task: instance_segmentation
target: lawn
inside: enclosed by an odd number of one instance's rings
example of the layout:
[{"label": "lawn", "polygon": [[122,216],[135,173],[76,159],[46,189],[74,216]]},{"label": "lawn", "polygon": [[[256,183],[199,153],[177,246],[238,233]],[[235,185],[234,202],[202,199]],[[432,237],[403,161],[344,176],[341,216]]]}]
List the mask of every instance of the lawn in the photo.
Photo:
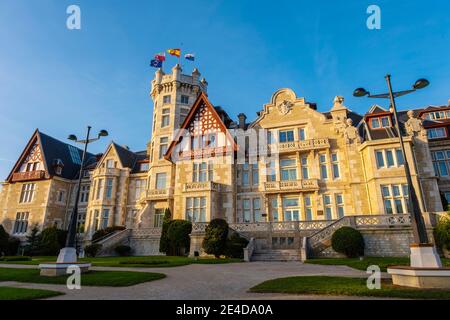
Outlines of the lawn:
[{"label": "lawn", "polygon": [[377,289],[371,290],[367,288],[365,278],[330,277],[324,276],[306,276],[304,277],[292,277],[275,279],[264,282],[250,289],[251,292],[264,293],[310,294],[315,295],[324,295],[382,297],[402,298],[413,299],[450,299],[450,291],[446,290],[426,290],[394,286],[390,280],[382,280],[381,289]]},{"label": "lawn", "polygon": [[6,287],[0,286],[0,300],[27,300],[40,299],[57,296],[59,295],[63,295],[63,293],[55,291],[36,289],[17,288],[11,287]]},{"label": "lawn", "polygon": [[[348,266],[352,268],[365,271],[369,265],[376,265],[380,267],[381,271],[386,272],[387,266],[398,265],[410,265],[410,260],[406,257],[364,257],[363,261],[358,258],[353,259],[347,258],[332,258],[314,259],[306,260],[305,263],[313,264],[330,265],[343,265]],[[441,259],[444,266],[450,267],[450,259]]]},{"label": "lawn", "polygon": [[[79,260],[83,262],[91,262],[93,266],[118,267],[170,267],[181,266],[191,264],[214,264],[233,263],[242,262],[242,259],[236,259],[226,258],[222,259],[204,258],[200,258],[196,260],[193,258],[177,256],[131,256],[129,257],[107,257],[85,258]],[[26,261],[0,261],[0,264],[12,264],[35,265],[45,262],[56,261],[56,257],[44,256],[46,257],[34,257],[30,260]]]},{"label": "lawn", "polygon": [[[81,285],[90,286],[103,286],[120,287],[129,286],[145,282],[161,279],[165,277],[165,274],[155,273],[138,272],[118,271],[92,271],[81,275]],[[2,268],[0,270],[0,281],[13,281],[29,283],[58,284],[66,284],[66,280],[68,276],[48,277],[40,276],[40,269],[24,269]]]}]

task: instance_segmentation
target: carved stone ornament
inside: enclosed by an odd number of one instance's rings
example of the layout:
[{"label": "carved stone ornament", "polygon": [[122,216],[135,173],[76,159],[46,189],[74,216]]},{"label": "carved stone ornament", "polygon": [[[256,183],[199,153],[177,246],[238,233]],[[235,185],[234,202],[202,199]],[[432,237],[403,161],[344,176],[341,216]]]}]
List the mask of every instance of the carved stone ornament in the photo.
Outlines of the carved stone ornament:
[{"label": "carved stone ornament", "polygon": [[344,131],[344,135],[346,142],[346,144],[351,144],[355,143],[357,144],[361,143],[361,138],[356,127],[353,126],[353,122],[350,118],[346,120],[346,127]]},{"label": "carved stone ornament", "polygon": [[279,114],[285,115],[289,113],[292,110],[293,104],[291,101],[285,100],[278,105],[278,111],[281,113]]},{"label": "carved stone ornament", "polygon": [[408,135],[413,136],[417,136],[426,137],[427,135],[422,123],[422,120],[414,117],[414,113],[411,109],[407,113],[407,114],[409,118],[405,124],[405,128]]}]

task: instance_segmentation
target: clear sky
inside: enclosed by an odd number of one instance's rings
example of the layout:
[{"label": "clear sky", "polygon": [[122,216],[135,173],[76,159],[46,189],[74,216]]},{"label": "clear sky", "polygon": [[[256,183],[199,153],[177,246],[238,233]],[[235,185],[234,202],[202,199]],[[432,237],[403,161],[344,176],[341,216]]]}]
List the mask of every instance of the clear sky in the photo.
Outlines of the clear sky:
[{"label": "clear sky", "polygon": [[[220,1],[86,0],[0,0],[0,180],[4,179],[36,127],[63,141],[70,132],[82,136],[88,123],[94,130],[107,129],[111,136],[90,146],[92,152],[102,152],[111,139],[136,151],[145,149],[151,130],[152,105],[149,96],[149,86],[155,70],[149,67],[149,61],[156,52],[183,44],[184,53],[194,52],[197,59],[195,63],[184,62],[184,71],[190,73],[195,65],[209,83],[209,97],[214,104],[223,106],[233,119],[243,110],[252,121],[257,111],[269,100],[273,92],[282,87],[290,87],[300,96],[317,103],[320,111],[330,110],[335,95],[344,95],[347,107],[364,114],[373,102],[386,106],[386,101],[352,98],[353,89],[362,86],[374,93],[386,91],[385,73],[392,73],[394,89],[406,89],[420,77],[429,78],[431,86],[414,94],[398,99],[400,109],[446,104],[450,96],[450,0],[371,1],[359,0],[333,1],[257,1],[235,0]],[[66,7],[74,3],[81,7],[82,30],[67,30],[66,25]],[[367,7],[376,3],[381,9],[381,30],[370,30],[366,27]],[[169,58],[164,70],[169,70],[177,60]]]}]

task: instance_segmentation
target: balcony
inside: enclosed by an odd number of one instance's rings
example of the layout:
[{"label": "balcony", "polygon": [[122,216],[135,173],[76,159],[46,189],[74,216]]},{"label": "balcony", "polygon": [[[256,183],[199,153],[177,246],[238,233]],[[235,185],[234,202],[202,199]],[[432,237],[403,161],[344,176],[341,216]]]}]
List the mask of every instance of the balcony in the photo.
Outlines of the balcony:
[{"label": "balcony", "polygon": [[45,171],[41,170],[37,171],[21,172],[18,172],[14,173],[12,177],[12,182],[16,182],[27,181],[37,180],[44,179],[45,175]]},{"label": "balcony", "polygon": [[330,148],[329,138],[324,138],[322,139],[313,139],[300,141],[296,141],[279,143],[275,143],[268,146],[270,152],[274,153],[278,153],[298,151],[302,151],[317,150]]},{"label": "balcony", "polygon": [[169,188],[167,189],[156,189],[148,190],[146,195],[145,200],[149,201],[156,200],[166,200],[173,197],[173,189]]},{"label": "balcony", "polygon": [[120,174],[120,169],[116,168],[99,168],[97,172],[97,175],[117,176],[121,175]]},{"label": "balcony", "polygon": [[274,192],[281,192],[304,191],[314,191],[319,189],[318,183],[318,179],[307,179],[303,180],[283,181],[264,182],[264,191],[269,193]]},{"label": "balcony", "polygon": [[215,191],[215,192],[219,191],[220,187],[218,183],[215,183],[211,181],[208,181],[204,182],[199,182],[185,183],[183,186],[183,192],[187,192],[206,191]]}]

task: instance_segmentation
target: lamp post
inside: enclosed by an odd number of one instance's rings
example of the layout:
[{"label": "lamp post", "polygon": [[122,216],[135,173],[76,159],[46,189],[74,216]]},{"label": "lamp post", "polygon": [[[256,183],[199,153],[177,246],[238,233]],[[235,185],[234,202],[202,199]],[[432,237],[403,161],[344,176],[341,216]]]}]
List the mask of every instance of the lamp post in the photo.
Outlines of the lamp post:
[{"label": "lamp post", "polygon": [[101,130],[96,138],[89,138],[91,129],[91,126],[88,126],[87,129],[86,139],[82,140],[78,140],[76,136],[72,134],[67,138],[70,140],[84,145],[80,167],[79,175],[77,185],[75,201],[74,207],[70,218],[67,237],[66,244],[65,248],[62,248],[58,256],[57,263],[68,263],[77,261],[75,242],[77,231],[78,205],[79,200],[85,160],[88,144],[98,140],[102,137],[108,136],[108,132],[105,130]]},{"label": "lamp post", "polygon": [[421,79],[417,80],[411,89],[402,91],[394,92],[392,88],[391,77],[388,73],[385,78],[387,82],[389,92],[387,93],[372,95],[363,88],[356,89],[353,94],[356,97],[361,97],[366,96],[370,98],[380,98],[389,99],[393,111],[396,129],[404,161],[404,167],[408,188],[408,199],[414,240],[414,244],[411,245],[411,266],[440,266],[441,264],[440,260],[433,245],[430,244],[428,238],[422,214],[420,208],[416,192],[412,182],[410,168],[405,151],[403,138],[400,130],[397,111],[396,107],[395,98],[414,92],[417,90],[427,87],[429,85],[429,81],[425,79]]}]

